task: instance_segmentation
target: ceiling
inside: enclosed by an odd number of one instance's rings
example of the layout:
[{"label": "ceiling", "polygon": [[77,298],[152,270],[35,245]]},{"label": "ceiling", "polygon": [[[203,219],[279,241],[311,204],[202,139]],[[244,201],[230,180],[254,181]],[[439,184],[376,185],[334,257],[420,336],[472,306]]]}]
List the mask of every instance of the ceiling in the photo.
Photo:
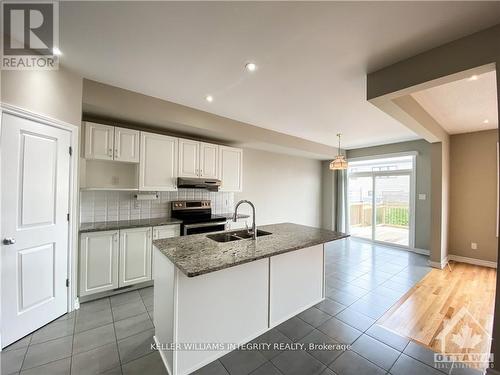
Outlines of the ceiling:
[{"label": "ceiling", "polygon": [[[431,48],[493,25],[500,19],[500,2],[178,2],[61,2],[60,43],[63,64],[87,78],[206,111],[261,127],[329,145],[335,145],[337,132],[343,132],[343,148],[353,148],[419,138],[414,133],[366,101],[366,73],[377,69]],[[251,74],[243,70],[247,61],[257,62],[258,70]],[[215,99],[210,103],[205,100],[207,94]]]},{"label": "ceiling", "polygon": [[494,129],[498,127],[498,110],[496,76],[496,72],[492,71],[487,73],[441,85],[417,92],[412,95],[417,102],[450,134],[455,134]]}]

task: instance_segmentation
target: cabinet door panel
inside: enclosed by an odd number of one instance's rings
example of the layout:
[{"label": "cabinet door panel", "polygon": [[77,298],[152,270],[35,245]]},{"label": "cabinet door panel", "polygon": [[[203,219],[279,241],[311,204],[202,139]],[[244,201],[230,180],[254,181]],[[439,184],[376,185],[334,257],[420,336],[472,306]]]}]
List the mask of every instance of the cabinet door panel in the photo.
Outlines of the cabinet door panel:
[{"label": "cabinet door panel", "polygon": [[183,139],[179,139],[179,177],[199,177],[199,142],[190,140]]},{"label": "cabinet door panel", "polygon": [[217,145],[206,143],[200,143],[200,177],[209,178],[218,178],[218,172],[219,166],[218,162],[219,158],[219,146]]},{"label": "cabinet door panel", "polygon": [[119,261],[120,265],[119,278],[119,287],[135,284],[146,281],[151,280],[151,241],[152,227],[146,228],[137,228],[120,230],[120,250]]},{"label": "cabinet door panel", "polygon": [[219,146],[219,174],[221,181],[221,186],[220,191],[232,191],[237,192],[242,191],[242,162],[243,154],[241,149],[224,146]]},{"label": "cabinet door panel", "polygon": [[168,191],[177,189],[177,163],[178,139],[173,137],[144,132],[141,132],[140,162],[139,183],[139,189],[148,191]]},{"label": "cabinet door panel", "polygon": [[85,122],[85,158],[89,159],[112,160],[113,156],[114,130],[114,127],[106,125],[88,122]]},{"label": "cabinet door panel", "polygon": [[115,127],[114,139],[114,160],[117,161],[130,162],[139,163],[139,154],[140,132],[135,130],[127,129],[123,128]]},{"label": "cabinet door panel", "polygon": [[80,268],[80,296],[83,296],[118,288],[118,231],[103,231],[105,232],[85,233],[81,235],[79,264]]}]

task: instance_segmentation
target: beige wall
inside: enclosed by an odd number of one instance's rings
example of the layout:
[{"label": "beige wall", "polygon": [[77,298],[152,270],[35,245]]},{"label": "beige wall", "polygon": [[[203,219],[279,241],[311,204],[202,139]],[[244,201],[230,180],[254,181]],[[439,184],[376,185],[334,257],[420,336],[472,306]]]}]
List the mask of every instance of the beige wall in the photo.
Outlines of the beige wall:
[{"label": "beige wall", "polygon": [[415,214],[416,218],[415,231],[415,247],[421,249],[430,250],[431,234],[431,176],[431,144],[423,140],[416,141],[404,142],[373,147],[348,150],[347,155],[348,159],[352,158],[379,155],[394,153],[415,151],[419,152],[416,158],[416,194],[426,194],[426,200],[415,200]]},{"label": "beige wall", "polygon": [[[490,261],[497,261],[498,241],[496,236],[497,214],[497,162],[496,162],[498,134],[498,130],[491,130],[451,136],[451,177],[450,202],[451,209],[449,235],[449,254],[456,255]],[[471,250],[471,242],[475,242],[479,245],[477,250]]]},{"label": "beige wall", "polygon": [[80,125],[82,112],[82,77],[61,68],[55,71],[1,71],[1,102],[6,103],[40,114],[62,121],[76,125]]},{"label": "beige wall", "polygon": [[[244,149],[243,160],[243,193],[235,193],[235,203],[242,199],[247,199],[253,202],[256,208],[256,223],[259,225],[282,222],[290,222],[313,226],[321,226],[321,161],[285,155],[270,152],[250,149]],[[251,213],[247,205],[243,205],[240,212]]]}]

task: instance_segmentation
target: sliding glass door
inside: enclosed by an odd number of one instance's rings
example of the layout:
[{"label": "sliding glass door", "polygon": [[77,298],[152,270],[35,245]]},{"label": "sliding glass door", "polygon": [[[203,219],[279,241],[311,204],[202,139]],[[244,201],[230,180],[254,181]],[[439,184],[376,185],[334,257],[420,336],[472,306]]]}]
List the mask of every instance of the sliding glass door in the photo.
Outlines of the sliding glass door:
[{"label": "sliding glass door", "polygon": [[388,158],[367,159],[350,161],[348,175],[348,220],[349,232],[352,236],[377,241],[408,247],[413,247],[414,204],[414,155]]},{"label": "sliding glass door", "polygon": [[373,188],[373,184],[372,177],[364,176],[350,178],[348,195],[349,205],[350,235],[367,239],[371,239],[373,230],[372,224],[373,214],[372,216],[373,205],[372,207],[373,198],[372,194]]},{"label": "sliding glass door", "polygon": [[375,201],[376,207],[374,240],[388,242],[409,247],[410,231],[409,221],[410,217],[410,174],[403,174],[401,175],[375,175]]}]

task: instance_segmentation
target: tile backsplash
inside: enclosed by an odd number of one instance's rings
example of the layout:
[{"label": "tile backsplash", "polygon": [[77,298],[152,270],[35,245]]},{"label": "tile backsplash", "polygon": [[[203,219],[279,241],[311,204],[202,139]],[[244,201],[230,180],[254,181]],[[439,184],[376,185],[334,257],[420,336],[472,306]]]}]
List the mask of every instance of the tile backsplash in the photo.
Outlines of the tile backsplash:
[{"label": "tile backsplash", "polygon": [[208,199],[212,201],[212,211],[214,214],[231,213],[234,209],[234,193],[230,192],[212,192],[202,189],[179,189],[178,191],[164,192],[159,192],[159,198],[156,200],[145,200],[139,201],[134,197],[137,192],[126,191],[80,191],[80,221],[81,223],[154,218],[168,217],[171,216],[170,202],[174,200],[189,200]]}]

